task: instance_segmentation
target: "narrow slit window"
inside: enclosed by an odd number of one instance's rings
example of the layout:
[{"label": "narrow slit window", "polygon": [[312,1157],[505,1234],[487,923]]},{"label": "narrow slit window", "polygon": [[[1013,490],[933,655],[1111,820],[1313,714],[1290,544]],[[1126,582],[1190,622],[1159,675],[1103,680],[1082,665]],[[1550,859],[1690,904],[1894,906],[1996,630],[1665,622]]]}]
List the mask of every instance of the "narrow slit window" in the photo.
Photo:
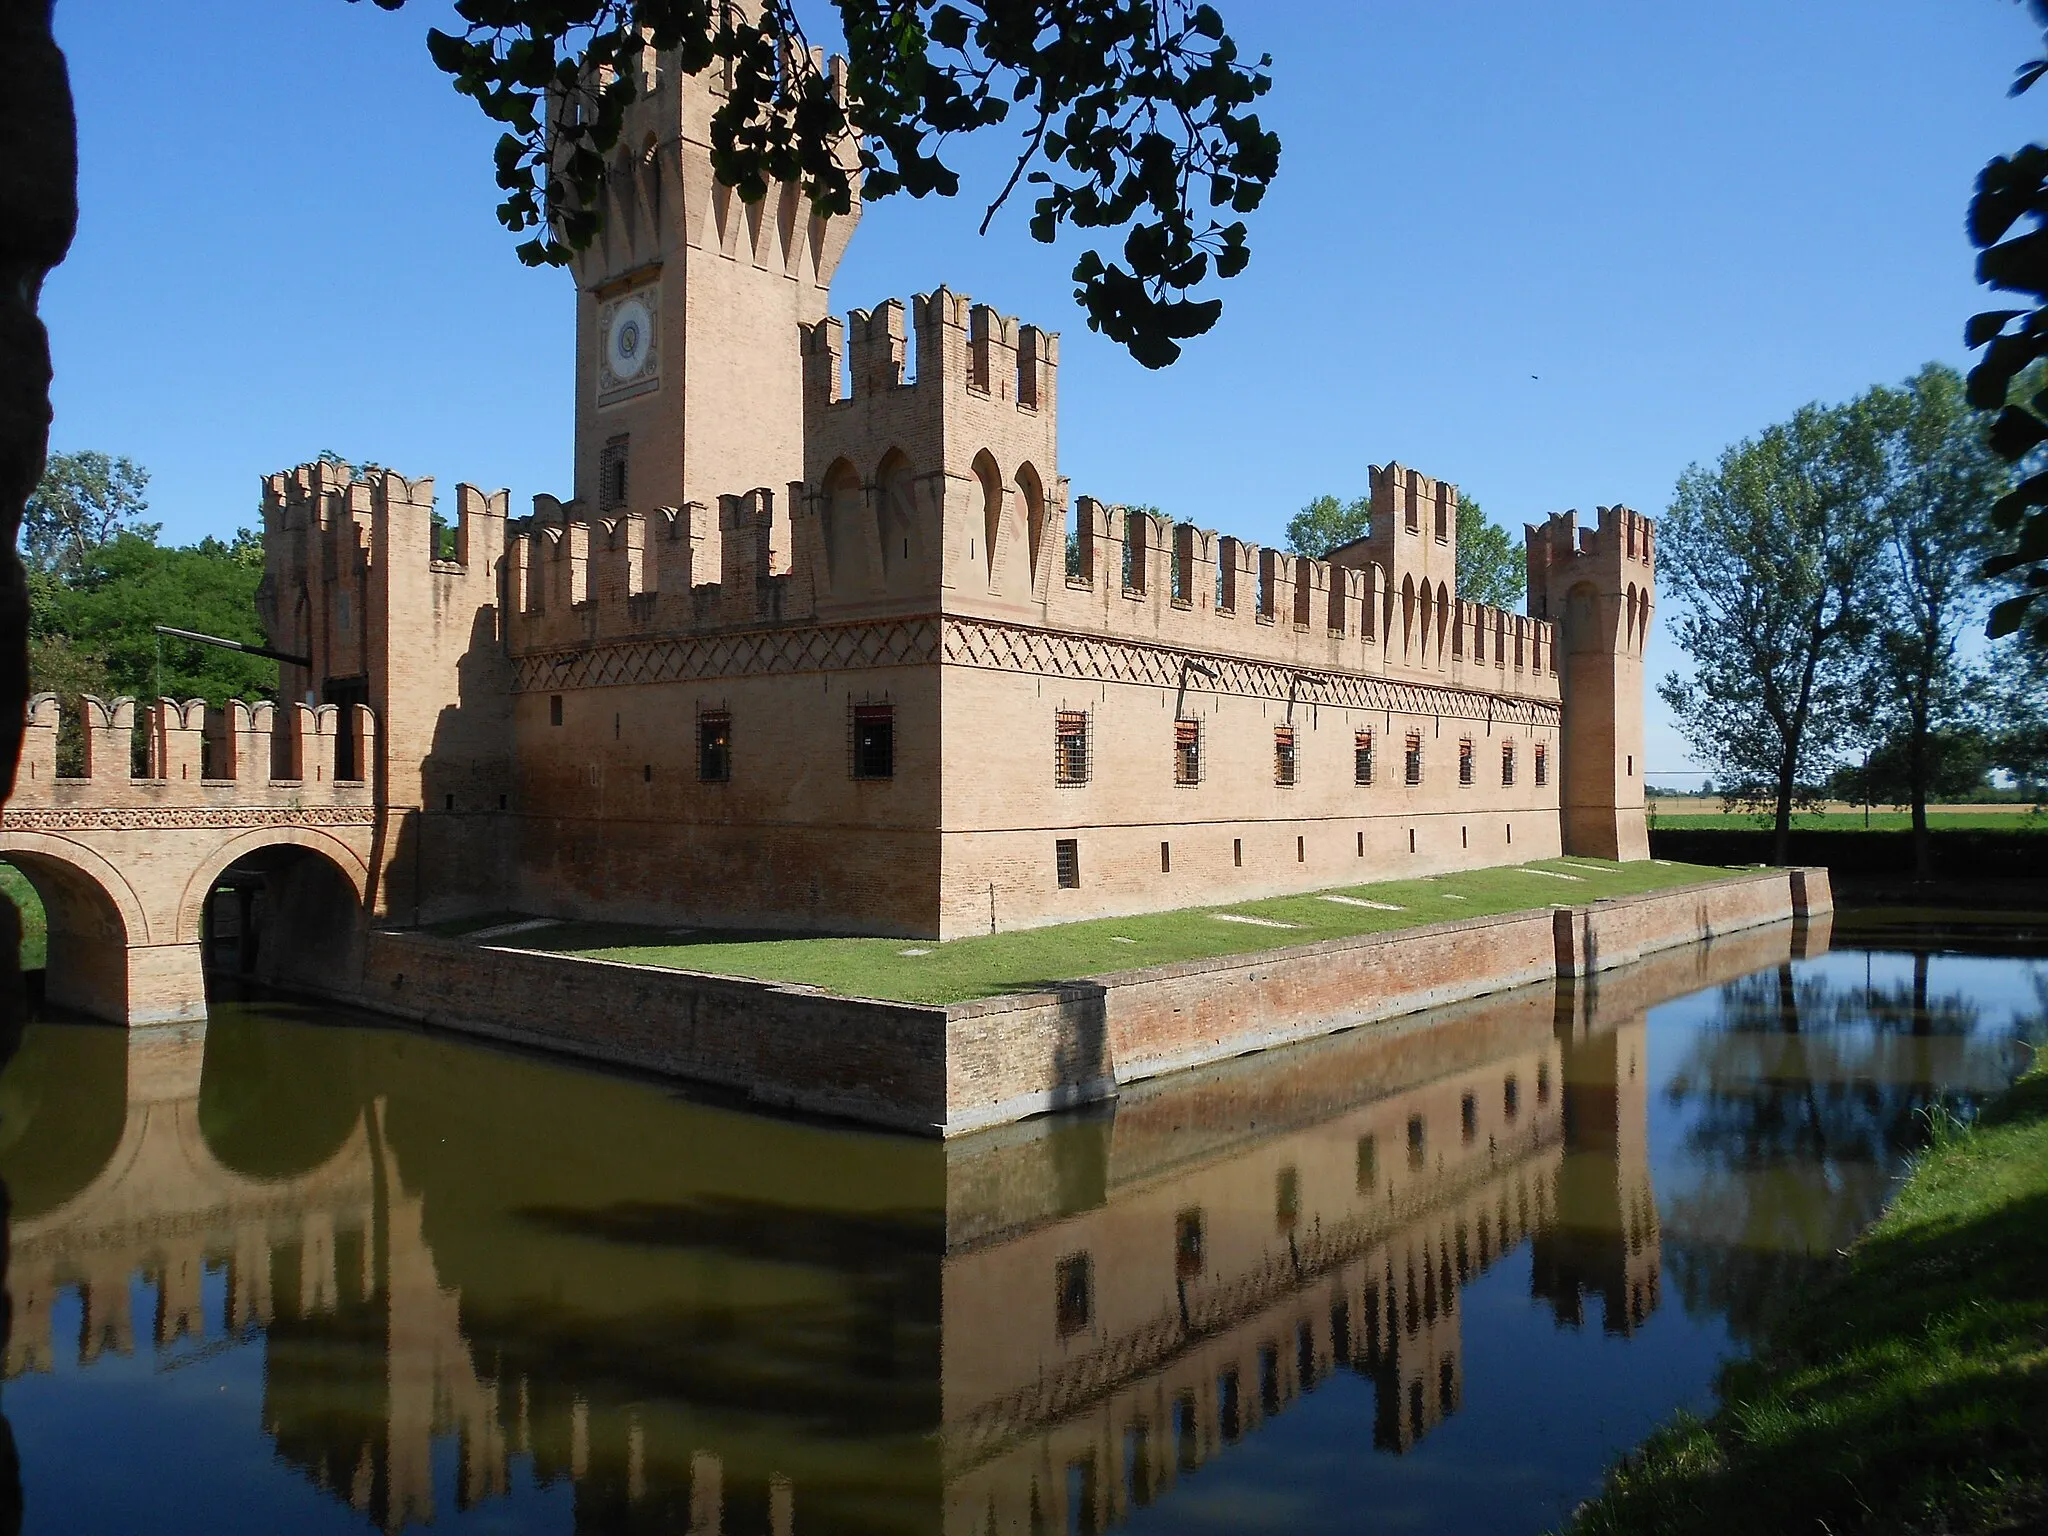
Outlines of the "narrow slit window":
[{"label": "narrow slit window", "polygon": [[[727,782],[731,775],[731,716],[726,710],[700,712],[698,720],[698,774],[700,781],[708,783]],[[651,764],[648,778],[651,782]]]},{"label": "narrow slit window", "polygon": [[564,714],[563,697],[558,694],[550,695],[549,704],[549,721],[551,726],[558,727],[563,724]]},{"label": "narrow slit window", "polygon": [[1468,737],[1461,740],[1459,750],[1459,784],[1464,787],[1470,787],[1474,782],[1474,768],[1475,748],[1473,740]]},{"label": "narrow slit window", "polygon": [[1175,721],[1175,781],[1177,785],[1190,786],[1200,783],[1201,762],[1199,721],[1185,719]]},{"label": "narrow slit window", "polygon": [[598,502],[600,511],[610,511],[625,508],[628,500],[629,435],[622,434],[608,439],[601,451],[598,472]]},{"label": "narrow slit window", "polygon": [[1371,729],[1356,732],[1354,748],[1354,781],[1357,786],[1370,786],[1374,780],[1374,737]]},{"label": "narrow slit window", "polygon": [[1056,782],[1063,786],[1083,785],[1089,781],[1089,762],[1088,715],[1082,711],[1061,711],[1056,714],[1055,731],[1055,760]]},{"label": "narrow slit window", "polygon": [[1242,867],[1243,861],[1242,840],[1234,838],[1232,842],[1233,860],[1233,867]]},{"label": "narrow slit window", "polygon": [[1305,862],[1305,836],[1297,836],[1297,862],[1301,863]]},{"label": "narrow slit window", "polygon": [[853,708],[851,722],[851,747],[852,777],[861,780],[885,780],[893,778],[894,760],[893,725],[893,705],[858,705]]},{"label": "narrow slit window", "polygon": [[1169,841],[1161,841],[1160,846],[1160,865],[1162,873],[1171,873],[1171,846]]},{"label": "narrow slit window", "polygon": [[1295,731],[1291,726],[1275,727],[1274,746],[1274,782],[1280,786],[1293,786],[1297,781],[1297,757]]},{"label": "narrow slit window", "polygon": [[1406,736],[1404,760],[1404,775],[1406,786],[1416,786],[1422,782],[1423,757],[1423,739],[1420,731],[1411,731]]},{"label": "narrow slit window", "polygon": [[1057,839],[1055,846],[1056,878],[1058,886],[1063,889],[1077,889],[1081,885],[1078,852],[1078,839]]}]

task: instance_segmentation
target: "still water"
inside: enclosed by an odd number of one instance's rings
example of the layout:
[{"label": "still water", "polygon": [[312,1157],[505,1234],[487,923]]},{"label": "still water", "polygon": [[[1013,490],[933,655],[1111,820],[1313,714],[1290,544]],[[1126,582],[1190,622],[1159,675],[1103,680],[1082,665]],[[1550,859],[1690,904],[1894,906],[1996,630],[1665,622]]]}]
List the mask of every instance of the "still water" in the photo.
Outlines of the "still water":
[{"label": "still water", "polygon": [[2048,1025],[2047,948],[2015,939],[1963,953],[1837,948],[1782,927],[1660,957],[1562,997],[1541,988],[1149,1085],[1099,1113],[1042,1120],[949,1145],[751,1115],[673,1089],[284,1002],[224,1004],[204,1030],[141,1034],[60,1021],[35,1025],[0,1081],[0,1169],[12,1198],[12,1327],[0,1400],[17,1442],[30,1532],[332,1531],[797,1533],[1543,1531],[1593,1488],[1605,1463],[1676,1406],[1708,1407],[1716,1364],[1742,1350],[1800,1274],[1839,1248],[1879,1209],[1935,1100],[1967,1108],[2011,1079]]}]

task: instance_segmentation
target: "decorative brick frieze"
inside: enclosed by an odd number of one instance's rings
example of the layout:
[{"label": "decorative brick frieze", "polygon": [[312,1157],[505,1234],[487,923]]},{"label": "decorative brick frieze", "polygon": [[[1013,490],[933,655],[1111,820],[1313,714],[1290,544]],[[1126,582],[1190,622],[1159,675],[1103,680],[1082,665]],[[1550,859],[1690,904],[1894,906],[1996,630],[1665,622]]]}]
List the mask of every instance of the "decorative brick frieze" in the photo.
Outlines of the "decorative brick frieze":
[{"label": "decorative brick frieze", "polygon": [[0,831],[117,831],[362,826],[373,824],[377,813],[372,806],[290,807],[232,806],[95,807],[6,809],[0,816]]},{"label": "decorative brick frieze", "polygon": [[671,636],[515,657],[516,688],[529,692],[889,666],[944,664],[1094,682],[1135,683],[1187,691],[1553,728],[1561,717],[1556,702],[1325,670],[1315,670],[1083,634],[950,616],[835,626],[815,626],[703,636]]}]

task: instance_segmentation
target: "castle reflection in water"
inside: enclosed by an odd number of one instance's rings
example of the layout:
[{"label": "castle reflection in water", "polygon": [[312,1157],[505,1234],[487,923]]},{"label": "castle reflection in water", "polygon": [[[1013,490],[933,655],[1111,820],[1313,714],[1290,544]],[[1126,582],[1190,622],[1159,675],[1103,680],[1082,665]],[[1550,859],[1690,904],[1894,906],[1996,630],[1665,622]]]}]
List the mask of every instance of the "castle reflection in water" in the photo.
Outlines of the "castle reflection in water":
[{"label": "castle reflection in water", "polygon": [[[14,1197],[10,1379],[151,1349],[168,1356],[264,1345],[262,1427],[282,1461],[387,1531],[435,1517],[435,1447],[459,1444],[458,1503],[503,1496],[521,1457],[539,1482],[570,1479],[578,1530],[1027,1532],[1108,1529],[1344,1371],[1372,1383],[1377,1449],[1401,1455],[1460,1408],[1465,1370],[1460,1291],[1526,1242],[1534,1292],[1559,1323],[1632,1333],[1659,1308],[1660,1234],[1647,1152],[1646,1008],[1778,962],[1815,938],[1780,928],[1662,957],[1571,993],[1539,988],[1141,1088],[1101,1114],[1024,1125],[948,1146],[751,1116],[644,1083],[274,1005],[222,1009],[208,1028],[169,1035],[38,1025],[4,1080],[17,1131],[0,1162]],[[76,1337],[54,1338],[53,1310],[83,1317]]]}]

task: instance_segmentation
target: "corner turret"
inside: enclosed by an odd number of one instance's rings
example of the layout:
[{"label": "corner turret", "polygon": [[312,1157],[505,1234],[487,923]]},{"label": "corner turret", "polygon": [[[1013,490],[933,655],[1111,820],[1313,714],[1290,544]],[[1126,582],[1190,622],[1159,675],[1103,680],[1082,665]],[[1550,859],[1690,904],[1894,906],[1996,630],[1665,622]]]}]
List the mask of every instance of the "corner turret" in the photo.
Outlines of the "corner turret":
[{"label": "corner turret", "polygon": [[1651,519],[1619,505],[1599,508],[1597,529],[1580,530],[1576,512],[1555,513],[1543,524],[1526,527],[1529,611],[1556,624],[1564,725],[1561,744],[1560,803],[1564,852],[1591,857],[1628,860],[1648,858],[1643,786],[1643,655],[1654,599],[1654,531]]}]

